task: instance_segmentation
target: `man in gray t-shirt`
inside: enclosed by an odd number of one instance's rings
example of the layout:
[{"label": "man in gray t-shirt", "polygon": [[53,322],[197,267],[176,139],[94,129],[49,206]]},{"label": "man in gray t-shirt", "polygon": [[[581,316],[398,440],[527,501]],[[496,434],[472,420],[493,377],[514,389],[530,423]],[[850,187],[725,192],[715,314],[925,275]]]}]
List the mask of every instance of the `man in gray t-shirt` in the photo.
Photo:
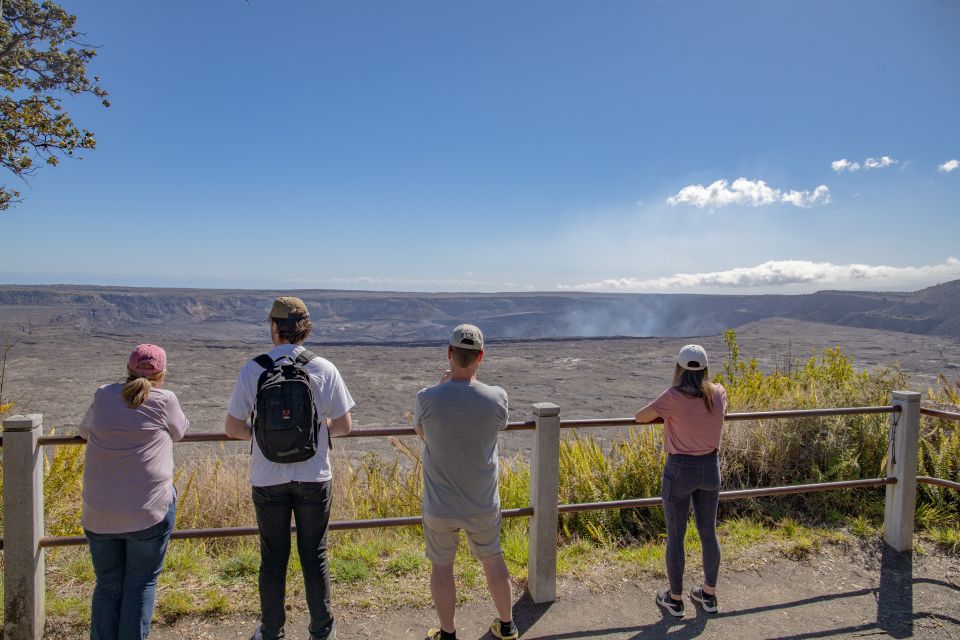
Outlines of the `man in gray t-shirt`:
[{"label": "man in gray t-shirt", "polygon": [[440,384],[422,390],[417,394],[413,427],[423,440],[423,471],[424,489],[422,507],[426,554],[432,565],[431,589],[441,626],[428,631],[427,640],[452,640],[456,639],[455,614],[456,597],[453,564],[459,540],[459,530],[464,530],[471,551],[481,562],[498,615],[489,629],[495,637],[510,640],[518,638],[519,634],[512,618],[512,599],[510,579],[500,546],[500,504],[498,490],[498,433],[507,426],[508,407],[506,391],[477,381],[477,371],[483,359],[483,336],[479,328],[464,323],[454,330],[447,352],[450,369],[443,374]]}]

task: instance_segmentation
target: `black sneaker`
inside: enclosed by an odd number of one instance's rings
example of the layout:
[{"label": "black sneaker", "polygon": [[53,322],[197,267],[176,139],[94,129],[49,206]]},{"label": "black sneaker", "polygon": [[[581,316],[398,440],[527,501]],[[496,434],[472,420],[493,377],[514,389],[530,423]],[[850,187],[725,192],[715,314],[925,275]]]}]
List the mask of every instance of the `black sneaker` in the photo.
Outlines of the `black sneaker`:
[{"label": "black sneaker", "polygon": [[704,592],[702,587],[698,586],[690,590],[691,599],[700,604],[704,611],[711,613],[718,613],[718,602],[715,594],[711,595]]},{"label": "black sneaker", "polygon": [[325,636],[317,636],[313,634],[310,635],[310,640],[321,640],[322,637],[325,640],[335,640],[337,635],[336,627],[334,624],[327,632]]},{"label": "black sneaker", "polygon": [[684,605],[683,601],[674,600],[671,596],[669,589],[665,589],[656,593],[656,604],[675,617],[684,617]]}]

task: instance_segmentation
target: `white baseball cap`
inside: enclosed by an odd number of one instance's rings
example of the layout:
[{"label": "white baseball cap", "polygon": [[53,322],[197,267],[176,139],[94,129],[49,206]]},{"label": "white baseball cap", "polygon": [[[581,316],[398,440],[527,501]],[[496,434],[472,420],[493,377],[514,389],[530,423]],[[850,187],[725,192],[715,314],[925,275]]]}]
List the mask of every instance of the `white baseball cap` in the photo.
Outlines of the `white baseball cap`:
[{"label": "white baseball cap", "polygon": [[480,329],[474,325],[468,324],[461,324],[455,328],[450,341],[450,346],[472,350],[483,350],[483,335]]},{"label": "white baseball cap", "polygon": [[679,366],[687,370],[697,371],[707,368],[708,364],[707,354],[702,346],[694,344],[688,344],[681,349],[677,357],[677,362]]}]

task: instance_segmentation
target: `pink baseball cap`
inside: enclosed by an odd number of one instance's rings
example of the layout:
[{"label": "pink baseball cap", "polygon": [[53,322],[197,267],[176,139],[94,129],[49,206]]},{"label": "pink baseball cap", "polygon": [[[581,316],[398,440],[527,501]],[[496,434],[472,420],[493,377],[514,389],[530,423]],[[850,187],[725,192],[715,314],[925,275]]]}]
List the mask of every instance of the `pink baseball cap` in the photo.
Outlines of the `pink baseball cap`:
[{"label": "pink baseball cap", "polygon": [[129,358],[128,363],[128,369],[135,374],[147,377],[151,377],[165,370],[166,366],[166,353],[161,347],[151,344],[140,344],[134,349]]}]

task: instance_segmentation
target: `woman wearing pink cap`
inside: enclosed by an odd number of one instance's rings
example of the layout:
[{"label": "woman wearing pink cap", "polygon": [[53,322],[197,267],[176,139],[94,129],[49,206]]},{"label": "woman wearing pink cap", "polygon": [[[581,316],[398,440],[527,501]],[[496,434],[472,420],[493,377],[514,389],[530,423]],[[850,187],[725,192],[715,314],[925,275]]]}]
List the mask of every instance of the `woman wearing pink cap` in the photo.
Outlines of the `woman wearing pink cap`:
[{"label": "woman wearing pink cap", "polygon": [[709,381],[707,354],[702,346],[690,344],[683,347],[678,354],[672,385],[655,400],[641,409],[635,416],[636,423],[646,423],[659,417],[664,419],[664,448],[668,454],[662,477],[662,501],[667,530],[667,542],[665,556],[669,587],[656,593],[656,603],[672,616],[681,617],[685,614],[682,595],[685,554],[684,541],[690,505],[693,504],[696,527],[701,540],[704,571],[704,583],[690,590],[691,599],[700,604],[705,612],[718,612],[716,589],[720,560],[720,549],[716,533],[716,521],[721,480],[718,453],[726,406],[726,393],[724,387]]},{"label": "woman wearing pink cap", "polygon": [[166,374],[166,354],[161,347],[141,343],[131,354],[127,364],[128,377],[125,383],[108,384],[99,388],[80,426],[80,436],[87,440],[82,495],[82,525],[89,543],[96,579],[91,610],[91,640],[131,640],[148,638],[154,605],[156,586],[175,518],[176,497],[173,482],[172,443],[181,439],[190,425],[173,392],[160,388]]}]

